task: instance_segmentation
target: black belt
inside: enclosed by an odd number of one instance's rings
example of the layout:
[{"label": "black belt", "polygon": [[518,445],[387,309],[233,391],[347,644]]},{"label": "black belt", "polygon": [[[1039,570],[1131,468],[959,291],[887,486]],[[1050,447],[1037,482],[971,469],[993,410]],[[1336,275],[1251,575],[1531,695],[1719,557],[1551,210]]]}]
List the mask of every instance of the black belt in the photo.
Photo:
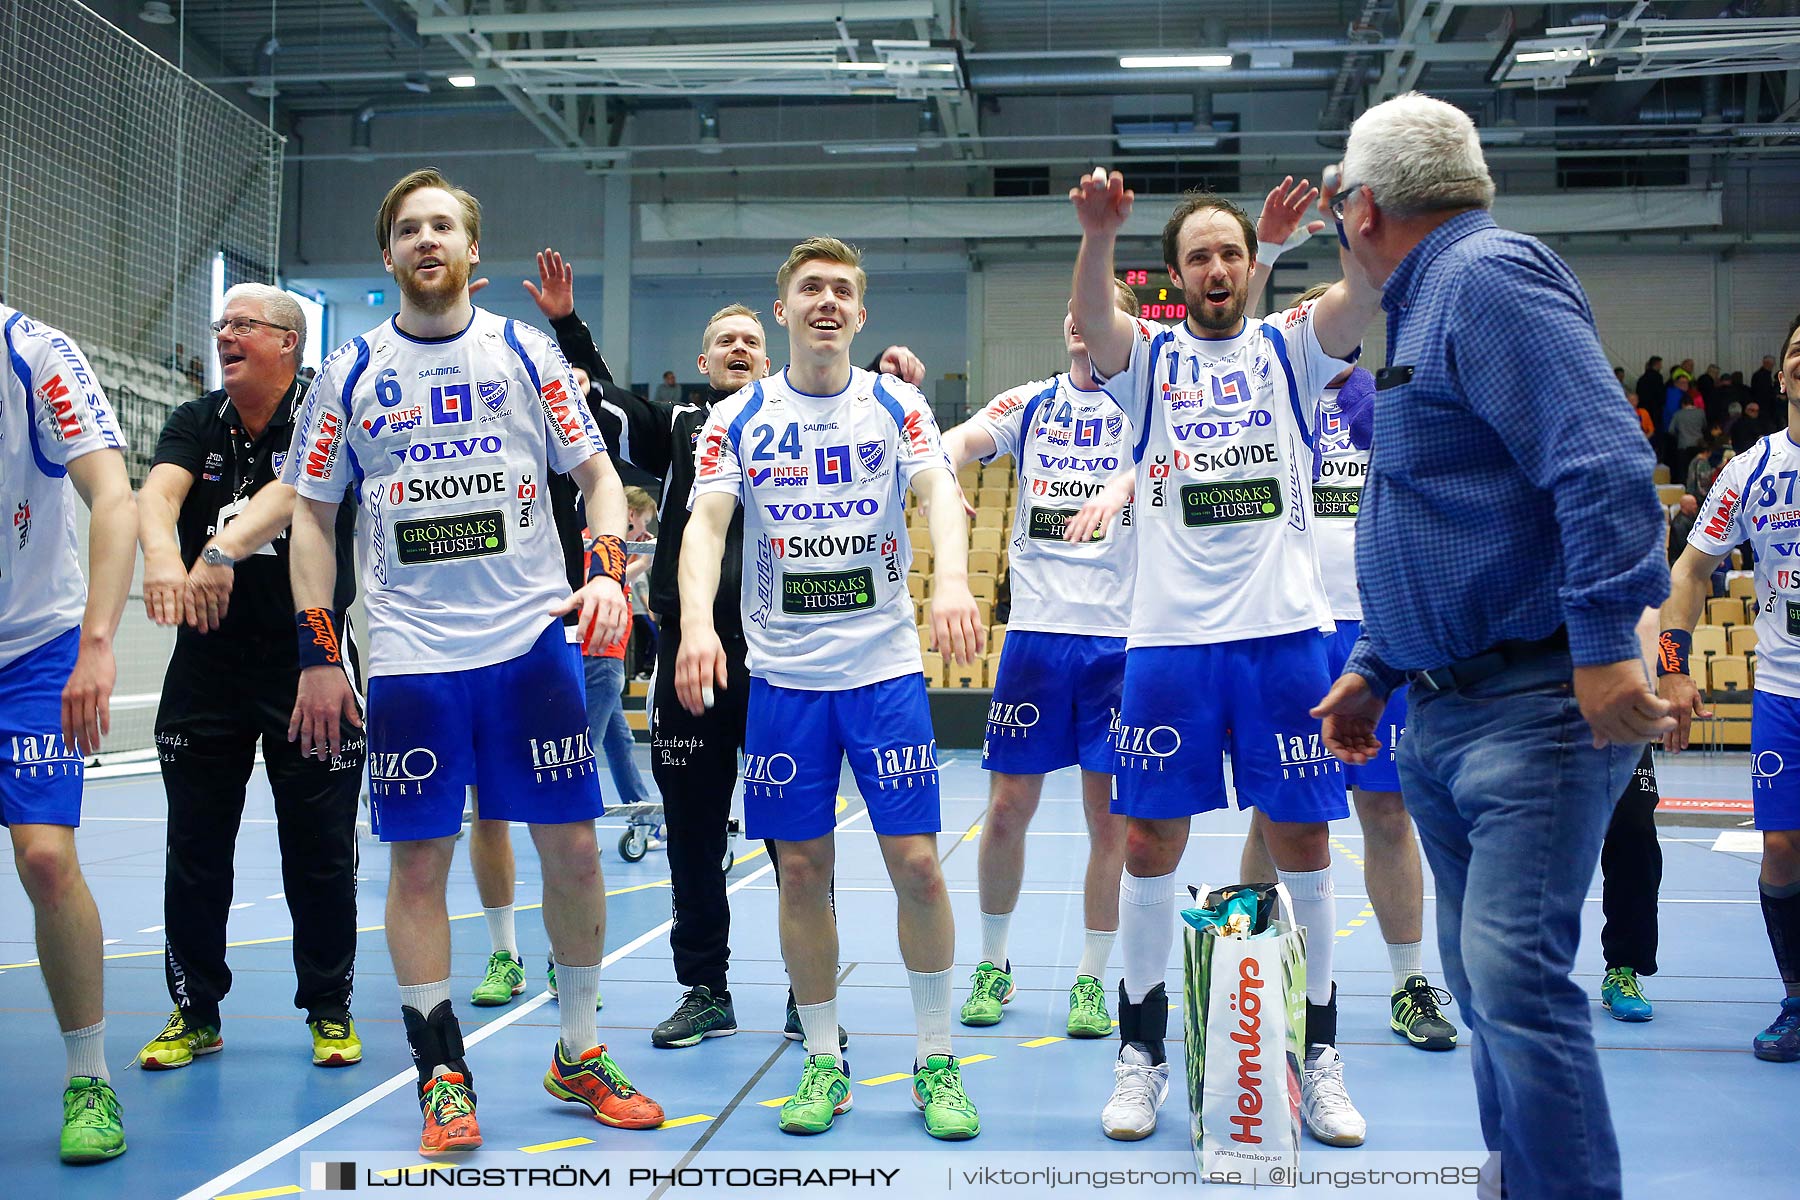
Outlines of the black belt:
[{"label": "black belt", "polygon": [[1556,631],[1542,639],[1527,641],[1511,640],[1502,642],[1482,653],[1441,667],[1408,673],[1409,682],[1414,686],[1437,692],[1463,687],[1489,678],[1512,666],[1542,657],[1547,654],[1569,648],[1567,627],[1559,627]]}]

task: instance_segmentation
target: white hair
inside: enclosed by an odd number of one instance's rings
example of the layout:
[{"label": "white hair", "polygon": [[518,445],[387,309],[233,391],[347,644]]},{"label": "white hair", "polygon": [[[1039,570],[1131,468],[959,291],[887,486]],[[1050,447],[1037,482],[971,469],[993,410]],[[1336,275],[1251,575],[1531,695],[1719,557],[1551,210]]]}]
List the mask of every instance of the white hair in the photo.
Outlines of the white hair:
[{"label": "white hair", "polygon": [[1484,159],[1474,122],[1459,108],[1421,93],[1407,92],[1368,109],[1352,124],[1343,162],[1343,178],[1349,182],[1368,186],[1381,210],[1402,217],[1449,209],[1492,207],[1495,189]]},{"label": "white hair", "polygon": [[299,337],[291,357],[297,367],[305,350],[307,339],[306,317],[303,309],[293,297],[281,289],[266,284],[250,282],[234,285],[223,296],[223,305],[228,306],[237,297],[249,299],[260,303],[263,320],[294,330]]}]

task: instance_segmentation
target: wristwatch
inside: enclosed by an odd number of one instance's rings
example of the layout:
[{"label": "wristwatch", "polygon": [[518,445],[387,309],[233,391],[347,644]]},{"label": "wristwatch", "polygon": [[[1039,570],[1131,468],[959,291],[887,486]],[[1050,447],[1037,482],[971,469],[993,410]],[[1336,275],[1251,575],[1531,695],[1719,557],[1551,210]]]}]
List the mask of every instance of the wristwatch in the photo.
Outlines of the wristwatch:
[{"label": "wristwatch", "polygon": [[215,545],[209,544],[202,549],[201,558],[206,564],[221,567],[234,568],[236,560],[226,554]]}]

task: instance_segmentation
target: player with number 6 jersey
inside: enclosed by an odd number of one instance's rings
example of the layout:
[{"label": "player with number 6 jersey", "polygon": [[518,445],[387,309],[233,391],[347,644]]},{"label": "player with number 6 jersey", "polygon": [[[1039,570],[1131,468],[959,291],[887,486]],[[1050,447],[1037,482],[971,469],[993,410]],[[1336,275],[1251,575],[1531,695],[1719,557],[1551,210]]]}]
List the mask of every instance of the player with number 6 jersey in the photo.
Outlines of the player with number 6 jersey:
[{"label": "player with number 6 jersey", "polygon": [[[556,957],[561,1030],[543,1086],[554,1098],[586,1107],[603,1125],[646,1130],[662,1123],[662,1108],[636,1090],[598,1040],[595,1013],[606,915],[593,819],[603,812],[578,660],[557,618],[579,609],[582,640],[607,644],[625,629],[623,490],[560,351],[538,331],[473,307],[469,297],[469,268],[479,261],[480,203],[431,168],[399,179],[382,203],[376,222],[377,241],[403,295],[399,316],[343,346],[326,361],[299,420],[283,478],[297,489],[290,558],[302,674],[290,732],[305,753],[335,753],[339,715],[358,718],[347,680],[327,668],[337,658],[329,530],[339,502],[358,501],[357,544],[371,631],[368,745],[371,826],[391,850],[387,927],[423,1116],[420,1153],[429,1155],[481,1146],[474,1081],[449,995],[450,944],[444,891],[468,787],[478,787],[482,817],[527,822],[543,863],[545,927]],[[601,573],[571,594],[543,475],[547,469],[567,474],[582,488]]]}]

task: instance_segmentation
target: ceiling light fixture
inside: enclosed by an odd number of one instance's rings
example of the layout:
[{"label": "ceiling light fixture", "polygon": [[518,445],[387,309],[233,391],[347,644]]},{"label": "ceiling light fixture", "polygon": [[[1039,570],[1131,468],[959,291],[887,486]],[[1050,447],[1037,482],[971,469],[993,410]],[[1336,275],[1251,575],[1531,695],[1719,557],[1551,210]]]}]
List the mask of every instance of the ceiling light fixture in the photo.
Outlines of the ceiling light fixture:
[{"label": "ceiling light fixture", "polygon": [[169,3],[164,0],[145,0],[138,14],[140,20],[150,24],[167,25],[175,23],[176,18],[172,12]]},{"label": "ceiling light fixture", "polygon": [[893,141],[844,142],[827,142],[821,144],[821,148],[827,155],[862,155],[907,154],[917,153],[919,146],[916,141]]},{"label": "ceiling light fixture", "polygon": [[476,86],[477,81],[474,75],[453,75],[446,78],[451,86],[458,88],[471,88]]},{"label": "ceiling light fixture", "polygon": [[1170,69],[1191,68],[1214,69],[1231,67],[1235,57],[1229,53],[1123,56],[1118,61],[1121,68],[1130,69]]}]

